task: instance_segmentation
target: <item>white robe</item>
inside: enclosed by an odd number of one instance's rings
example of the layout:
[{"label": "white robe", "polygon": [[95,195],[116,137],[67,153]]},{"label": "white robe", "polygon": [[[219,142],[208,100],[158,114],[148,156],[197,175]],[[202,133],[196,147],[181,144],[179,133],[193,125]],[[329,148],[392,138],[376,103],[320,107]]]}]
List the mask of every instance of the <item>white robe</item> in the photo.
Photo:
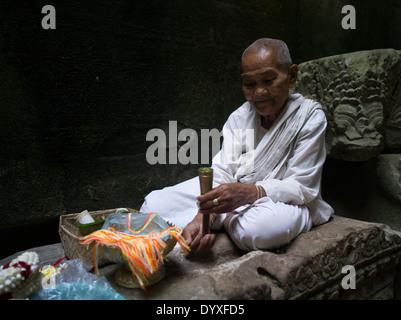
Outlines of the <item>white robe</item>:
[{"label": "white robe", "polygon": [[[231,114],[223,128],[224,139],[222,149],[213,159],[212,164],[214,171],[214,187],[220,184],[237,182],[258,184],[264,188],[266,196],[251,204],[239,207],[233,212],[237,214],[231,220],[227,231],[237,246],[244,250],[271,249],[286,244],[299,234],[310,230],[313,225],[318,225],[328,221],[334,210],[322,200],[320,183],[323,165],[326,157],[325,142],[326,117],[319,104],[300,95],[290,95],[285,106],[271,128],[267,130],[261,126],[260,117],[247,101]],[[196,177],[174,186],[151,192],[146,198],[140,210],[144,212],[157,212],[165,219],[183,228],[193,219],[197,212],[196,198],[200,193],[199,181]],[[220,229],[227,214],[221,214],[211,228]],[[241,139],[227,139],[232,132],[240,132]],[[233,157],[228,156],[233,150],[241,151]],[[246,139],[250,131],[253,139]]]}]

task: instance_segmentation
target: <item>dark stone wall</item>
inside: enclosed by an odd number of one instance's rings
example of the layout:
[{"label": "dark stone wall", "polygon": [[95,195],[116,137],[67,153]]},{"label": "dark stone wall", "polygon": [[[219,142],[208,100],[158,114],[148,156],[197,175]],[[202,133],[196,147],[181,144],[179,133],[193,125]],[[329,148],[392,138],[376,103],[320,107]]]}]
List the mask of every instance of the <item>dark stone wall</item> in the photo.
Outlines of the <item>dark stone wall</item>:
[{"label": "dark stone wall", "polygon": [[[379,48],[401,48],[401,40],[399,36],[401,7],[398,1],[333,1],[304,0],[292,1],[270,0],[139,1],[18,1],[5,0],[0,3],[0,241],[0,258],[15,251],[41,244],[58,241],[58,218],[61,214],[118,207],[139,208],[145,195],[153,189],[177,183],[194,175],[198,165],[148,165],[144,154],[151,143],[146,141],[146,133],[153,128],[162,128],[167,132],[169,121],[178,121],[178,131],[184,128],[201,129],[221,128],[228,115],[244,101],[240,88],[239,67],[241,53],[251,42],[261,37],[281,38],[287,42],[296,63],[340,53]],[[357,30],[341,29],[341,8],[348,3],[354,5],[357,11]],[[48,3],[56,7],[56,30],[43,30],[41,8]]]}]

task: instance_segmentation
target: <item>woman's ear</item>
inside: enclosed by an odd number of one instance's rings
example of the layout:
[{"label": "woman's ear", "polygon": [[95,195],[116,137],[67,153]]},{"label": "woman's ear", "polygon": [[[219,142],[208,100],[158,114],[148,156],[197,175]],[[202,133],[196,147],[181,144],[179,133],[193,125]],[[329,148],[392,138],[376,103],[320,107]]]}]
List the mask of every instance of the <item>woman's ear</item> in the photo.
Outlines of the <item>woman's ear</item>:
[{"label": "woman's ear", "polygon": [[293,88],[295,86],[297,78],[298,72],[298,65],[294,64],[290,66],[289,69],[288,76],[289,74],[289,88]]}]

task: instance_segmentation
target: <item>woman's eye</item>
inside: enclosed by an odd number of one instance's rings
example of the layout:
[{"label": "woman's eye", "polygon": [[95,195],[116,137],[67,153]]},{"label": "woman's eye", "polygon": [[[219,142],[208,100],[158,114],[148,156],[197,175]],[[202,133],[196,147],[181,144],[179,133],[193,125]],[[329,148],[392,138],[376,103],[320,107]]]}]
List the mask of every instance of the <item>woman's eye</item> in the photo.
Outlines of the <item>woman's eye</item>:
[{"label": "woman's eye", "polygon": [[247,88],[252,88],[254,85],[254,83],[244,83],[243,85]]}]

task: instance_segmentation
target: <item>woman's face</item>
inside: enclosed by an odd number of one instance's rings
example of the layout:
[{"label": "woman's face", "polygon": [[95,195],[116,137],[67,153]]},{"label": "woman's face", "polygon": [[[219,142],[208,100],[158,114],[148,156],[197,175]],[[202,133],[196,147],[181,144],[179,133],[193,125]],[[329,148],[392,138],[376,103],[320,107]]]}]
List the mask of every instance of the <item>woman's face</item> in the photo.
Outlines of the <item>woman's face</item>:
[{"label": "woman's face", "polygon": [[292,65],[286,74],[282,69],[278,61],[274,48],[264,49],[257,52],[251,52],[245,53],[242,62],[242,72],[241,76],[242,82],[242,89],[246,98],[261,116],[266,116],[274,115],[281,109],[288,97],[289,89],[295,86],[298,68],[298,65]]}]

